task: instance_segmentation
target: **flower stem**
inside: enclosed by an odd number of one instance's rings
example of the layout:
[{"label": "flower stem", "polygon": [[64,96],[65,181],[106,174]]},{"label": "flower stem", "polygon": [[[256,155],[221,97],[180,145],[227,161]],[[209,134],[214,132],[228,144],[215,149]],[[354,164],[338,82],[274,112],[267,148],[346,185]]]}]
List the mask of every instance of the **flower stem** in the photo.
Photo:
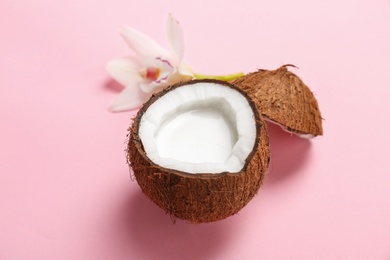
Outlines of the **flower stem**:
[{"label": "flower stem", "polygon": [[243,72],[239,72],[239,73],[230,74],[226,75],[209,75],[199,74],[195,73],[194,75],[195,79],[214,79],[224,81],[231,81],[240,77],[244,76],[244,74]]}]

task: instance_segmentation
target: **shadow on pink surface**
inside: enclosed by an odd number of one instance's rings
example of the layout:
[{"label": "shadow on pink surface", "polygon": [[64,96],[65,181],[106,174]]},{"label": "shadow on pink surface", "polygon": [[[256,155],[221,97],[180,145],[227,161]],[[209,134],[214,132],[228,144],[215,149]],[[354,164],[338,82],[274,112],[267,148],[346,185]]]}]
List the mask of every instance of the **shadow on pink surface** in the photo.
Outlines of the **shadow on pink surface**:
[{"label": "shadow on pink surface", "polygon": [[116,223],[117,227],[121,227],[121,237],[117,238],[123,243],[128,244],[128,248],[132,250],[131,255],[136,259],[211,259],[217,255],[225,247],[229,245],[229,241],[235,228],[234,222],[229,219],[219,222],[203,224],[191,224],[181,220],[176,220],[175,225],[171,218],[139,191],[128,198],[124,201],[123,206],[117,214],[120,218],[118,223]]},{"label": "shadow on pink surface", "polygon": [[266,183],[271,185],[284,180],[294,175],[299,173],[299,171],[310,157],[310,153],[311,143],[310,139],[305,139],[286,132],[279,127],[271,123],[267,123],[269,133],[271,158],[270,169],[267,175]]},{"label": "shadow on pink surface", "polygon": [[107,81],[103,83],[103,88],[108,91],[116,93],[120,93],[124,88],[121,84],[116,81],[112,79],[108,79]]}]

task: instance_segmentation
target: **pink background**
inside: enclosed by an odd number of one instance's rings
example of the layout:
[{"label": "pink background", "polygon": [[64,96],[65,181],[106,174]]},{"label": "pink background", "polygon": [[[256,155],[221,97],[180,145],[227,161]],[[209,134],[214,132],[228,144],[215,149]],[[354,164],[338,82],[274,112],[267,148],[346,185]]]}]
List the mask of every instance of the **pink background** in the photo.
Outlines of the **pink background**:
[{"label": "pink background", "polygon": [[[123,0],[97,1],[2,0],[0,11],[0,119],[0,259],[259,259],[390,259],[390,70],[390,2],[386,0],[344,0],[314,1],[310,0],[242,1],[145,1]],[[136,182],[131,181],[123,152],[127,129],[134,113],[110,114],[106,108],[121,88],[110,79],[104,67],[107,61],[132,53],[118,34],[118,26],[126,24],[138,28],[166,46],[165,18],[171,11],[184,27],[186,47],[185,60],[197,72],[220,74],[242,71],[249,72],[259,68],[274,69],[288,62],[300,67],[295,72],[309,85],[318,99],[324,119],[324,136],[308,141],[291,136],[270,125],[272,164],[265,183],[258,194],[239,214],[217,223],[192,225],[182,221],[172,224],[170,217],[150,202],[141,192]]]}]

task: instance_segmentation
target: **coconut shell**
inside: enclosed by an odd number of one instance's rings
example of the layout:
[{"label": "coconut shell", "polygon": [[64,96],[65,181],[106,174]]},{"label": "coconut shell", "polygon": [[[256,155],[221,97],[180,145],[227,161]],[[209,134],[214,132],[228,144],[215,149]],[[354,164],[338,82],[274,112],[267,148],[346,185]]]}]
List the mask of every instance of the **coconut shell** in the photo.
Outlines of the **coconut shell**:
[{"label": "coconut shell", "polygon": [[322,119],[317,100],[311,91],[298,76],[288,70],[288,66],[294,65],[285,65],[276,70],[261,70],[246,75],[231,82],[246,92],[254,101],[265,118],[281,126],[288,131],[303,136],[317,136],[323,134],[322,123]]},{"label": "coconut shell", "polygon": [[255,196],[263,182],[264,178],[269,166],[270,157],[268,136],[266,126],[261,116],[257,111],[255,105],[245,92],[228,83],[218,82],[241,92],[248,100],[255,115],[257,131],[255,145],[252,151],[247,158],[243,169],[237,173],[206,173],[192,174],[159,166],[153,163],[147,156],[144,150],[142,142],[139,137],[139,127],[141,118],[150,105],[166,93],[187,84],[193,84],[190,82],[175,85],[153,95],[138,112],[130,129],[127,155],[128,162],[141,189],[150,199],[172,217],[182,219],[194,223],[212,222],[224,219],[238,212]]}]

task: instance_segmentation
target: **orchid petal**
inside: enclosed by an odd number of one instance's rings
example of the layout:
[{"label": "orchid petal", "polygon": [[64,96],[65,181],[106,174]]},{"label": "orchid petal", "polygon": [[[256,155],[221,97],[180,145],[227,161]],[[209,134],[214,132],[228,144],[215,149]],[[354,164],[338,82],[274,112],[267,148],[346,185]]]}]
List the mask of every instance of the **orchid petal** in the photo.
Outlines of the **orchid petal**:
[{"label": "orchid petal", "polygon": [[186,64],[182,62],[178,68],[177,69],[179,73],[180,74],[185,77],[193,78],[194,76],[194,74],[190,68]]},{"label": "orchid petal", "polygon": [[138,55],[145,57],[151,56],[155,56],[155,57],[159,56],[167,58],[171,56],[169,52],[153,40],[153,39],[146,35],[130,27],[125,26],[121,28],[121,34],[127,43],[130,48]]},{"label": "orchid petal", "polygon": [[167,37],[173,51],[176,55],[177,60],[178,58],[178,63],[180,63],[183,58],[184,52],[184,40],[183,31],[178,21],[170,14],[168,17],[167,24]]},{"label": "orchid petal", "polygon": [[168,60],[160,59],[162,58],[158,58],[155,60],[159,61],[159,66],[158,66],[160,70],[160,75],[158,79],[153,82],[158,84],[162,83],[165,83],[169,78],[169,76],[176,72],[176,70],[171,64]]},{"label": "orchid petal", "polygon": [[115,59],[109,62],[106,67],[107,70],[112,77],[120,83],[125,86],[129,86],[133,85],[138,82],[142,81],[142,79],[139,74],[138,72],[140,68],[140,64],[139,64],[138,60],[134,59],[135,58],[125,57],[127,58],[123,58]]},{"label": "orchid petal", "polygon": [[142,91],[141,90],[137,84],[136,86],[132,87],[127,87],[116,97],[114,101],[109,108],[109,111],[113,112],[117,112],[135,109],[140,107],[143,103],[146,99],[147,100],[150,95]]},{"label": "orchid petal", "polygon": [[140,84],[139,85],[140,89],[147,94],[151,94],[155,92],[157,92],[155,91],[161,87],[161,85],[150,84],[146,83],[142,83]]}]

